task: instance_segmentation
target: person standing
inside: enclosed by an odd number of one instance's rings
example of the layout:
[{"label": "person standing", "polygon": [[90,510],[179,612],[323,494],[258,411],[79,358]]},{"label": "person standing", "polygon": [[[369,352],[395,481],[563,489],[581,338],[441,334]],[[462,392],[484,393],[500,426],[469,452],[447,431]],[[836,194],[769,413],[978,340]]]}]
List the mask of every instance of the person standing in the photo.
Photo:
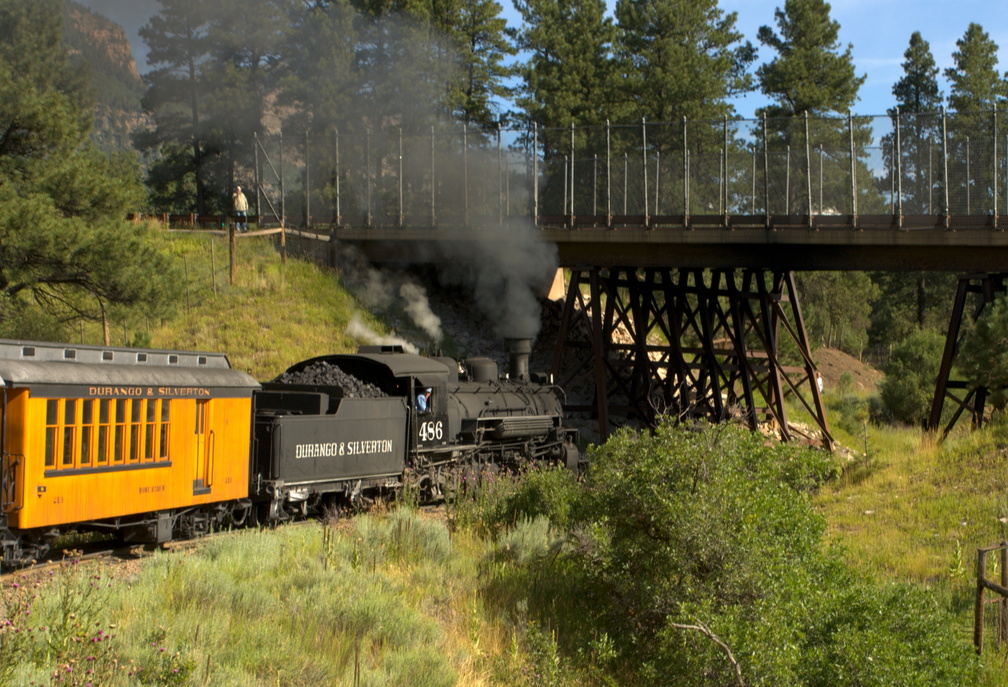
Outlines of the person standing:
[{"label": "person standing", "polygon": [[238,230],[243,232],[247,230],[247,222],[248,202],[240,186],[236,186],[236,191],[233,195],[233,209],[237,219],[236,226]]}]

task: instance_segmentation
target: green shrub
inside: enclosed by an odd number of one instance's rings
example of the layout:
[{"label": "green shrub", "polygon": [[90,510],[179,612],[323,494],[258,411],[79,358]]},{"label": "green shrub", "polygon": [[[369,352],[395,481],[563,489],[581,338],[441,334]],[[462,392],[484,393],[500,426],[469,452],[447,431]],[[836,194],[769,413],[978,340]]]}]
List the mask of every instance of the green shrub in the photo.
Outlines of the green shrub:
[{"label": "green shrub", "polygon": [[879,388],[882,401],[894,419],[903,423],[919,425],[926,420],[930,412],[935,389],[935,383],[944,345],[944,338],[939,332],[932,330],[918,330],[894,347],[890,360],[885,367],[885,377]]}]

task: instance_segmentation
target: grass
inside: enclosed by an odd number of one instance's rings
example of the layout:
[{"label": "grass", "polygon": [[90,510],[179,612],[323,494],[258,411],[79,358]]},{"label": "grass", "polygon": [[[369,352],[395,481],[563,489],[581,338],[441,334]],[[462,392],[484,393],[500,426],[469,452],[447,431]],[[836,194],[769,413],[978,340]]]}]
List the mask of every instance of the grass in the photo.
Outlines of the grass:
[{"label": "grass", "polygon": [[[183,263],[186,283],[174,318],[156,322],[139,313],[120,314],[110,325],[111,345],[226,352],[232,365],[264,380],[272,378],[297,361],[323,354],[354,351],[361,342],[346,331],[354,315],[379,334],[387,333],[387,327],[358,303],[343,286],[340,273],[293,257],[282,263],[272,237],[243,237],[237,244],[236,282],[229,284],[228,250],[226,239],[208,234],[175,233],[164,236],[172,253]],[[101,345],[102,329],[96,322],[80,326],[80,342]]]},{"label": "grass", "polygon": [[[30,582],[3,590],[12,624],[1,630],[0,665],[6,666],[7,684],[45,684],[58,674],[64,684],[251,685],[423,685],[438,687],[456,684],[461,676],[474,675],[480,655],[467,632],[444,632],[456,619],[466,624],[478,581],[469,555],[455,553],[444,524],[425,520],[414,511],[401,509],[384,518],[359,517],[351,527],[335,529],[328,522],[264,532],[249,531],[221,538],[192,551],[155,555],[135,576],[117,577],[115,571],[69,563],[57,574],[44,595],[36,599]],[[25,600],[31,608],[28,616],[9,612]],[[15,635],[26,638],[18,644],[7,640]],[[97,635],[110,637],[103,642],[93,641]]]},{"label": "grass", "polygon": [[[31,585],[5,589],[6,616],[13,624],[0,629],[0,684],[87,684],[76,667],[90,665],[108,678],[93,684],[289,685],[308,684],[570,684],[593,678],[591,656],[607,656],[608,636],[597,637],[588,659],[580,662],[550,628],[536,625],[521,610],[531,591],[552,593],[555,612],[563,612],[563,575],[517,583],[501,570],[526,556],[538,556],[556,544],[545,522],[516,522],[493,543],[487,533],[464,527],[450,533],[442,524],[424,522],[414,513],[397,511],[388,518],[361,516],[348,528],[317,526],[236,535],[191,553],[155,556],[134,579],[109,577],[109,571],[68,565],[43,597],[34,598]],[[961,429],[943,442],[913,429],[882,427],[866,420],[869,399],[826,392],[830,427],[839,444],[850,448],[842,478],[815,496],[832,537],[854,567],[879,579],[916,583],[933,591],[935,602],[954,610],[965,642],[971,633],[976,549],[1003,540],[1008,509],[1008,423],[1002,420],[977,433]],[[326,352],[351,351],[359,344],[345,330],[356,312],[379,333],[388,329],[342,288],[340,274],[293,258],[282,264],[268,237],[240,240],[236,283],[228,285],[226,243],[208,236],[174,235],[167,238],[187,267],[187,298],[172,321],[152,322],[135,315],[113,324],[115,346],[144,338],[154,347],[226,351],[233,366],[269,380],[294,362]],[[1002,655],[990,651],[984,684],[1008,683]],[[97,327],[82,330],[85,343],[100,343],[101,333]],[[797,407],[789,415],[804,422]]]}]

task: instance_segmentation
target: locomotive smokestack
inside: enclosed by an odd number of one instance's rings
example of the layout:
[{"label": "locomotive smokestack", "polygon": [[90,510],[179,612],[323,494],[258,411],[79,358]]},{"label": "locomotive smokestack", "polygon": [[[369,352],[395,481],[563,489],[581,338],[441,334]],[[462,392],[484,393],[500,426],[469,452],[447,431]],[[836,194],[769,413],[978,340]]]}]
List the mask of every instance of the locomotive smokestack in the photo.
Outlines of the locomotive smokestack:
[{"label": "locomotive smokestack", "polygon": [[510,338],[505,340],[505,345],[509,358],[509,377],[514,380],[529,380],[529,360],[532,344],[532,340],[528,338]]}]

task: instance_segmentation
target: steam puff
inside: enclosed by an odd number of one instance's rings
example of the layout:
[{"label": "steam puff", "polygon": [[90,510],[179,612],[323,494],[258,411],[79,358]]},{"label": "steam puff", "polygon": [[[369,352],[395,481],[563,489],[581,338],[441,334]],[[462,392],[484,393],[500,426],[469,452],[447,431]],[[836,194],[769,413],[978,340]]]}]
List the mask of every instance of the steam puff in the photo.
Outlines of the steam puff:
[{"label": "steam puff", "polygon": [[411,281],[405,281],[399,288],[400,297],[405,301],[404,309],[414,322],[425,331],[434,342],[440,342],[442,338],[441,320],[431,309],[428,301],[426,291],[422,286]]},{"label": "steam puff", "polygon": [[347,335],[374,345],[402,345],[404,352],[415,354],[419,352],[416,346],[398,337],[390,336],[382,336],[376,333],[360,320],[359,315],[355,314],[349,323],[346,330]]},{"label": "steam puff", "polygon": [[395,304],[397,291],[402,301],[402,308],[415,324],[423,330],[436,345],[443,337],[440,318],[431,310],[425,288],[418,284],[407,273],[378,269],[369,264],[361,252],[350,245],[338,244],[337,265],[344,275],[344,280],[353,290],[362,303],[371,310],[387,310]]},{"label": "steam puff", "polygon": [[531,225],[513,226],[500,229],[480,229],[476,241],[442,243],[438,247],[453,260],[441,268],[440,278],[448,284],[470,289],[477,307],[492,325],[497,338],[533,338],[538,334],[541,324],[541,308],[536,294],[558,267],[557,250],[555,244],[539,242]]}]

